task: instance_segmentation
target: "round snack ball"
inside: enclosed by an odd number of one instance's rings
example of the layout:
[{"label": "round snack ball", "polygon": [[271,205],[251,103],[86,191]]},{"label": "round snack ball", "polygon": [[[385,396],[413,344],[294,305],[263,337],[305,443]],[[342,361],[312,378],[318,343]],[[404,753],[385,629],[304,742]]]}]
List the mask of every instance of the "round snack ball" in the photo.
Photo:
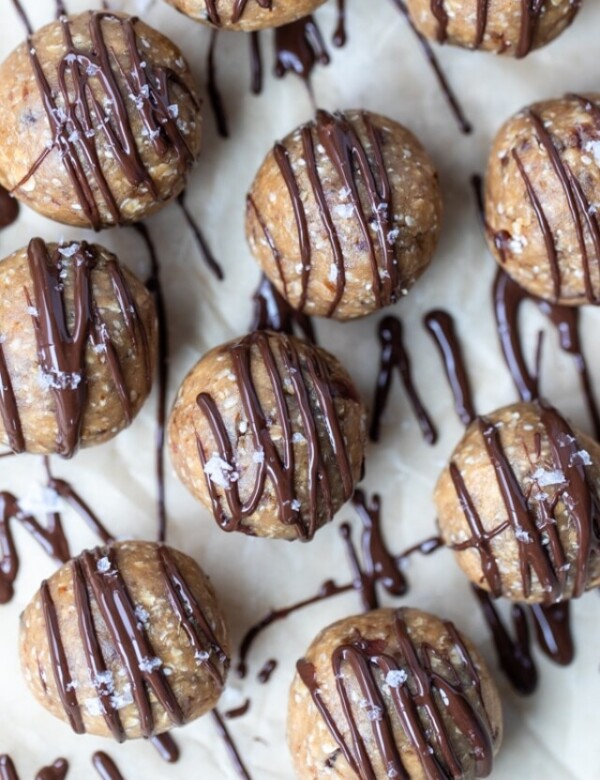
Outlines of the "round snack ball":
[{"label": "round snack ball", "polygon": [[424,780],[449,777],[471,780],[488,776],[502,739],[502,712],[498,691],[483,660],[470,641],[461,636],[453,624],[417,609],[381,609],[337,622],[319,634],[297,666],[297,672],[290,691],[288,714],[288,741],[297,775],[302,780],[354,780],[358,778]]},{"label": "round snack ball", "polygon": [[21,616],[20,651],[23,674],[35,698],[53,715],[70,724],[75,731],[124,740],[157,735],[198,718],[215,707],[223,688],[229,661],[229,641],[226,625],[210,582],[195,561],[180,552],[155,542],[118,542],[86,552],[66,564],[43,585]]},{"label": "round snack ball", "polygon": [[200,104],[189,68],[175,44],[136,18],[107,11],[90,11],[72,17],[64,16],[30,36],[0,65],[0,183],[33,209],[57,221],[76,226],[100,228],[142,220],[162,207],[183,190],[188,172],[199,154],[201,138]]},{"label": "round snack ball", "polygon": [[581,0],[497,0],[406,0],[410,17],[417,28],[426,38],[441,43],[448,43],[466,48],[477,49],[520,58],[527,56],[531,51],[549,43],[561,34],[571,23],[580,9]]},{"label": "round snack ball", "polygon": [[319,348],[285,334],[257,331],[209,351],[192,369],[179,390],[169,421],[170,449],[175,470],[190,492],[210,508],[222,530],[272,538],[309,540],[350,499],[361,476],[366,440],[366,410],[349,375],[332,355]]},{"label": "round snack ball", "polygon": [[39,238],[0,262],[0,443],[9,446],[13,451],[72,456],[79,446],[88,447],[111,439],[132,421],[150,392],[156,355],[156,316],[154,300],[143,284],[103,247],[84,243],[47,244]]},{"label": "round snack ball", "polygon": [[293,307],[303,313],[346,320],[367,315],[394,302],[407,293],[428,266],[438,241],[442,208],[442,200],[435,168],[420,142],[403,126],[382,116],[364,111],[353,110],[342,113],[317,112],[316,119],[294,131],[268,154],[253,183],[247,201],[246,230],[252,253],[274,286]]},{"label": "round snack ball", "polygon": [[600,586],[600,445],[570,426],[554,408],[540,402],[512,404],[473,422],[454,452],[435,489],[435,498],[441,535],[472,582],[496,596],[503,596],[513,601],[548,604],[580,596],[586,591]]},{"label": "round snack ball", "polygon": [[214,27],[248,32],[286,25],[308,15],[324,4],[325,0],[167,0],[175,9],[197,21]]},{"label": "round snack ball", "polygon": [[486,183],[485,208],[488,242],[495,257],[504,270],[521,286],[533,295],[563,305],[600,304],[600,226],[595,210],[600,198],[600,156],[597,139],[597,125],[600,120],[600,95],[570,95],[565,98],[534,104],[508,120],[496,137],[489,160]]}]

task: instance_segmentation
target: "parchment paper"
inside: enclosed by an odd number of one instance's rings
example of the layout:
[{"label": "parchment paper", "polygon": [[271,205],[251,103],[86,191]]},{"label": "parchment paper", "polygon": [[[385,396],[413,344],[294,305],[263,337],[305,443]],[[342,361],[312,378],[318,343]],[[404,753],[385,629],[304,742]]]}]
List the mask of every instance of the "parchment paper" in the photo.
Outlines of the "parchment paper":
[{"label": "parchment paper", "polygon": [[[413,128],[432,154],[440,170],[446,205],[442,242],[431,269],[395,311],[402,318],[418,384],[441,433],[436,447],[426,446],[398,383],[383,423],[381,444],[369,448],[365,488],[382,494],[385,533],[397,552],[435,532],[432,489],[438,474],[461,433],[435,348],[420,322],[424,311],[441,306],[455,314],[481,413],[517,398],[500,356],[490,304],[490,287],[495,267],[483,244],[469,183],[471,173],[483,170],[490,141],[502,120],[532,100],[598,89],[600,2],[589,0],[572,28],[556,42],[521,62],[446,48],[438,53],[476,129],[470,138],[461,135],[403,18],[387,0],[349,0],[349,46],[333,53],[331,66],[316,71],[313,82],[318,104],[326,108],[363,107],[387,114]],[[249,95],[248,40],[241,34],[222,35],[216,56],[232,128],[231,140],[218,139],[211,114],[206,109],[204,153],[190,183],[188,202],[225,270],[226,280],[219,284],[204,264],[180,211],[173,205],[148,222],[159,252],[168,310],[172,353],[170,399],[187,370],[206,350],[246,330],[251,317],[250,295],[260,275],[246,247],[243,231],[244,195],[258,165],[273,142],[312,114],[305,85],[291,76],[280,82],[268,75],[262,97]],[[183,757],[174,768],[162,763],[150,745],[132,742],[122,746],[90,737],[78,737],[36,705],[20,676],[16,646],[18,615],[53,564],[20,528],[14,533],[23,560],[13,603],[0,609],[0,751],[12,754],[24,779],[60,755],[72,762],[72,778],[92,778],[91,752],[105,748],[117,761],[127,779],[224,780],[237,777],[209,717],[177,733]],[[506,737],[493,776],[498,780],[592,780],[600,777],[600,746],[597,709],[600,698],[600,598],[593,592],[574,605],[577,660],[568,670],[553,666],[539,655],[540,687],[534,697],[520,699],[497,672],[505,706]],[[236,639],[271,607],[286,605],[313,593],[327,576],[347,582],[349,572],[336,521],[308,545],[279,543],[225,535],[171,475],[168,468],[169,541],[197,558],[213,578]],[[222,710],[252,698],[250,713],[228,725],[255,780],[281,780],[294,777],[284,740],[287,694],[295,663],[317,631],[333,620],[360,611],[359,599],[352,593],[311,608],[268,630],[251,654],[249,678],[242,682],[232,673]],[[81,453],[71,462],[54,462],[54,472],[72,482],[114,533],[153,539],[155,530],[153,443],[156,395],[130,429],[105,446]],[[443,550],[430,559],[415,559],[408,572],[413,588],[402,602],[427,609],[453,620],[479,644],[494,670],[497,666],[488,633],[463,576],[449,553]],[[318,322],[318,339],[343,360],[367,398],[371,398],[379,358],[375,317],[349,324]],[[180,45],[203,86],[209,33],[161,2],[122,2],[124,9],[138,13]],[[544,392],[578,425],[589,428],[572,363],[557,350],[554,334],[549,334],[544,355]],[[93,234],[64,228],[23,209],[18,223],[0,234],[2,257],[39,235],[49,241],[64,237],[95,239]],[[0,488],[35,497],[35,479],[44,477],[39,459],[26,456],[0,461]],[[141,276],[147,274],[147,256],[138,236],[127,228],[96,236]],[[9,0],[0,0],[0,56],[5,56],[25,35]],[[597,385],[600,381],[600,360],[597,356],[600,311],[584,311],[584,339]],[[51,0],[23,0],[36,26],[51,20],[55,8]],[[95,542],[67,512],[66,523],[74,552]],[[269,685],[256,684],[256,671],[272,656],[280,663]],[[335,4],[331,1],[317,13],[326,33],[334,28]],[[533,309],[526,314],[530,349],[543,318]],[[93,3],[68,0],[69,11],[83,10]],[[357,523],[349,507],[339,517]]]}]

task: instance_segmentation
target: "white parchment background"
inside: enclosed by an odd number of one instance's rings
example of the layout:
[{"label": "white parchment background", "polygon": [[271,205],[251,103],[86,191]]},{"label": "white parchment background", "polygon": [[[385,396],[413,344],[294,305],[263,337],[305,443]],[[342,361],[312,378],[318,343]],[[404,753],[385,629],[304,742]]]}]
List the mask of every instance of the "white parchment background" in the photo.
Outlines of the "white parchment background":
[{"label": "white parchment background", "polygon": [[[434,533],[433,484],[460,433],[435,348],[420,324],[423,312],[440,305],[455,314],[482,413],[516,398],[499,353],[489,300],[494,267],[481,238],[469,182],[470,173],[483,170],[490,140],[503,119],[532,100],[599,88],[600,2],[589,0],[572,28],[560,40],[520,62],[446,48],[438,52],[477,132],[462,137],[403,18],[387,0],[349,0],[349,47],[332,51],[332,65],[315,73],[314,92],[324,108],[362,107],[390,115],[416,131],[439,166],[446,205],[443,238],[432,268],[396,310],[404,322],[418,384],[441,434],[436,448],[425,445],[398,384],[383,424],[382,442],[368,454],[366,489],[382,493],[385,531],[395,551]],[[205,350],[246,330],[251,316],[250,294],[260,276],[245,244],[243,229],[244,194],[270,144],[310,116],[311,106],[303,83],[290,76],[280,83],[268,75],[262,97],[249,95],[248,40],[236,33],[220,38],[218,64],[233,133],[230,141],[218,139],[210,113],[206,111],[204,153],[190,184],[188,202],[225,270],[226,280],[220,284],[205,267],[180,211],[172,205],[149,222],[159,253],[168,308],[172,355],[171,399],[183,375]],[[19,528],[15,535],[23,561],[13,604],[0,608],[0,752],[11,752],[24,779],[61,754],[72,763],[72,778],[92,778],[90,757],[94,749],[106,749],[116,758],[127,780],[153,778],[225,780],[236,776],[208,718],[178,733],[183,758],[176,767],[166,767],[148,744],[117,745],[89,737],[77,737],[37,706],[20,678],[16,646],[18,615],[53,564]],[[493,776],[499,780],[593,780],[600,777],[600,746],[597,709],[600,698],[600,598],[591,593],[574,606],[577,661],[565,671],[539,657],[540,689],[531,699],[518,698],[498,673],[505,704],[506,738]],[[315,591],[326,576],[346,581],[349,573],[336,522],[305,546],[226,536],[168,473],[169,541],[195,556],[212,576],[236,639],[269,608],[293,602]],[[229,726],[255,780],[282,780],[293,776],[285,744],[285,704],[295,662],[317,631],[331,621],[359,610],[358,598],[353,593],[312,608],[268,630],[250,658],[250,676],[242,683],[232,673],[223,710],[251,697],[251,712]],[[54,465],[56,474],[72,481],[114,533],[152,538],[155,532],[153,445],[155,396],[131,428],[109,444]],[[495,669],[494,649],[465,581],[448,552],[442,551],[429,560],[414,560],[409,572],[413,588],[405,602],[451,618],[477,641]],[[367,398],[371,397],[378,360],[376,317],[352,324],[318,323],[319,340],[343,360]],[[121,2],[176,41],[191,62],[200,85],[204,85],[208,33],[161,2]],[[544,357],[545,392],[581,427],[589,427],[570,360],[559,355],[552,333]],[[94,239],[93,234],[69,230],[23,209],[18,223],[0,234],[1,257],[39,235],[50,241],[65,237]],[[26,456],[0,461],[0,487],[26,496],[42,473],[39,461]],[[140,275],[146,274],[147,258],[139,237],[129,229],[106,231],[99,239]],[[10,0],[0,0],[0,54],[3,58],[24,36]],[[597,384],[600,380],[600,360],[597,356],[600,311],[584,311],[585,340]],[[49,21],[55,9],[51,0],[23,0],[36,26]],[[74,552],[94,541],[68,513],[66,522]],[[270,656],[280,664],[268,686],[256,685],[255,673]],[[328,34],[334,27],[335,3],[331,0],[317,14],[323,30]],[[541,318],[533,311],[527,315],[531,346]],[[93,3],[68,0],[69,11],[83,10]],[[339,518],[353,518],[352,509],[345,509]]]}]

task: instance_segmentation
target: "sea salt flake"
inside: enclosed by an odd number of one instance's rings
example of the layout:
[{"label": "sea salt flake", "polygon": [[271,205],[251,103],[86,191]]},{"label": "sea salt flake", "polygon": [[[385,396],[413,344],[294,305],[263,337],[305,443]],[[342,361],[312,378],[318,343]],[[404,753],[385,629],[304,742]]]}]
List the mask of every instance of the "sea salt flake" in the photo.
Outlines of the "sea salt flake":
[{"label": "sea salt flake", "polygon": [[541,488],[550,485],[555,485],[564,484],[566,481],[563,471],[559,469],[545,469],[540,467],[533,473],[532,478]]},{"label": "sea salt flake", "polygon": [[408,677],[407,672],[401,669],[389,671],[385,679],[387,684],[392,688],[399,688],[407,681]]},{"label": "sea salt flake", "polygon": [[99,559],[96,565],[97,571],[101,573],[106,573],[110,570],[111,566],[110,561],[108,557],[104,557]]},{"label": "sea salt flake", "polygon": [[232,482],[238,481],[239,475],[231,465],[217,454],[214,454],[207,462],[204,467],[204,472],[212,482],[222,488],[228,488]]},{"label": "sea salt flake", "polygon": [[264,463],[265,457],[265,455],[264,450],[260,449],[262,450],[258,450],[253,453],[252,458],[255,463],[260,464]]},{"label": "sea salt flake", "polygon": [[532,541],[530,534],[523,529],[518,526],[515,530],[515,537],[520,541],[527,544],[531,543]]},{"label": "sea salt flake", "polygon": [[579,450],[571,455],[569,462],[569,465],[574,466],[572,465],[592,466],[592,460],[590,455],[587,451],[583,450]]},{"label": "sea salt flake", "polygon": [[154,658],[144,657],[139,664],[139,670],[146,673],[150,673],[160,668],[163,662],[159,658],[155,657]]},{"label": "sea salt flake", "polygon": [[306,439],[303,434],[299,432],[295,432],[292,437],[292,442],[298,444],[307,442],[306,441]]},{"label": "sea salt flake", "polygon": [[209,660],[210,656],[209,652],[203,651],[196,651],[195,656],[196,661],[201,664],[206,662]]},{"label": "sea salt flake", "polygon": [[297,512],[300,511],[301,507],[301,502],[297,499],[293,499],[290,505],[293,511]]},{"label": "sea salt flake", "polygon": [[73,256],[78,252],[80,248],[80,244],[75,242],[70,243],[58,247],[59,253],[63,256],[69,258]]}]

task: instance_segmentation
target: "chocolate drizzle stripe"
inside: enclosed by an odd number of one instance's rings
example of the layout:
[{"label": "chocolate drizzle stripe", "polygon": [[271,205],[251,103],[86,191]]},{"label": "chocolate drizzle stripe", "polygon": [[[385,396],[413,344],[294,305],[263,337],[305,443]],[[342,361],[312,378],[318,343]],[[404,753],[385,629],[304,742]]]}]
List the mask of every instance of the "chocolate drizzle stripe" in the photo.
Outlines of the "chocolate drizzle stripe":
[{"label": "chocolate drizzle stripe", "polygon": [[[64,759],[59,757],[52,765],[42,768],[36,775],[35,780],[64,780],[69,770],[69,763]],[[5,754],[0,756],[0,780],[19,780],[19,776],[11,757]]]},{"label": "chocolate drizzle stripe", "polygon": [[185,192],[183,192],[176,198],[187,223],[191,230],[201,251],[204,260],[206,264],[219,281],[224,280],[224,273],[220,265],[211,250],[200,228],[192,215],[185,202]]},{"label": "chocolate drizzle stripe", "polygon": [[215,29],[211,32],[210,43],[207,58],[207,79],[206,88],[212,110],[215,120],[218,134],[222,138],[229,138],[230,134],[228,124],[227,115],[223,98],[218,82],[218,75],[216,61],[216,51],[219,34],[219,30]]},{"label": "chocolate drizzle stripe", "polygon": [[150,738],[150,742],[156,750],[163,761],[172,764],[177,763],[180,757],[180,751],[178,745],[171,734],[172,733],[164,733]]},{"label": "chocolate drizzle stripe", "polygon": [[[256,332],[243,338],[231,348],[233,368],[246,420],[252,437],[255,451],[264,453],[264,458],[257,465],[254,485],[247,498],[242,500],[238,483],[231,481],[223,488],[228,509],[228,514],[223,506],[221,497],[207,474],[206,481],[216,518],[225,531],[238,530],[248,532],[243,520],[255,512],[262,496],[266,479],[270,480],[276,493],[281,523],[296,527],[299,538],[306,540],[312,538],[318,526],[318,498],[320,493],[330,513],[332,509],[331,487],[322,445],[318,433],[316,415],[322,415],[331,448],[335,457],[346,500],[350,497],[353,483],[351,468],[333,398],[329,390],[329,373],[323,358],[317,353],[302,357],[293,342],[270,333]],[[308,506],[298,508],[294,485],[294,452],[292,427],[283,384],[289,378],[300,417],[310,465],[308,485]],[[278,422],[282,429],[282,454],[271,437],[266,414],[258,397],[252,374],[253,351],[258,354],[264,363],[275,400]],[[226,426],[214,399],[208,393],[201,393],[196,401],[210,428],[217,456],[233,467],[234,463],[233,450]],[[210,458],[198,436],[198,452],[204,471]],[[282,363],[279,368],[276,355]]]},{"label": "chocolate drizzle stripe", "polygon": [[[153,659],[155,655],[146,632],[140,627],[131,598],[114,559],[114,555],[108,547],[105,551],[84,552],[81,559],[82,565],[80,571],[74,570],[74,578],[82,573],[86,584],[93,593],[101,615],[110,633],[132,688],[132,694],[140,716],[140,726],[143,736],[151,737],[154,729],[154,721],[148,689],[152,691],[175,725],[183,725],[184,717],[174,692],[171,688],[161,668],[152,668],[149,672],[143,669],[145,659]],[[110,577],[98,571],[98,563],[102,556],[104,552],[110,563]]]},{"label": "chocolate drizzle stripe", "polygon": [[338,47],[343,47],[347,42],[346,17],[346,0],[337,0],[337,22],[333,37],[333,44]]},{"label": "chocolate drizzle stripe", "polygon": [[386,408],[390,392],[394,369],[397,370],[424,438],[432,446],[437,440],[437,431],[425,407],[413,382],[410,358],[404,344],[402,322],[394,316],[387,316],[380,321],[378,328],[381,345],[381,360],[373,404],[373,409],[370,433],[371,440],[377,442],[379,438],[381,420]]},{"label": "chocolate drizzle stripe", "polygon": [[5,188],[0,185],[0,231],[14,223],[18,217],[20,208],[18,202]]},{"label": "chocolate drizzle stripe", "polygon": [[577,443],[571,428],[555,409],[539,402],[541,419],[551,447],[552,468],[561,472],[565,480],[551,500],[544,498],[538,501],[538,510],[529,505],[529,496],[521,486],[504,451],[497,427],[483,418],[477,418],[477,426],[496,476],[499,490],[506,508],[507,520],[490,531],[486,531],[458,467],[451,462],[450,472],[463,512],[473,535],[470,539],[450,546],[458,552],[474,547],[480,553],[484,577],[492,594],[498,597],[502,591],[502,579],[490,541],[511,527],[518,546],[522,586],[526,599],[531,594],[532,572],[536,575],[549,603],[559,599],[567,582],[568,563],[565,549],[554,520],[554,513],[559,500],[565,505],[578,538],[573,597],[581,596],[585,590],[591,557],[600,551],[600,498],[577,458]]},{"label": "chocolate drizzle stripe", "polygon": [[[382,149],[381,130],[373,125],[369,115],[363,111],[360,120],[368,140],[368,147],[361,139],[357,129],[342,113],[330,113],[319,110],[314,121],[301,128],[303,154],[308,178],[320,218],[331,249],[335,271],[335,294],[326,316],[334,316],[346,288],[343,252],[340,239],[319,173],[319,161],[315,154],[315,139],[323,150],[320,155],[330,161],[348,197],[368,250],[372,274],[372,289],[379,307],[396,301],[402,283],[393,246],[389,240],[393,214],[392,191]],[[296,308],[302,310],[306,307],[312,262],[311,239],[305,207],[300,188],[287,148],[281,144],[276,144],[273,153],[287,188],[295,219],[298,235],[301,270],[301,294]],[[265,221],[258,212],[255,201],[250,201],[271,250],[287,295],[282,259],[266,229]],[[363,203],[358,186],[358,179],[364,184],[367,202]],[[372,236],[371,220],[376,225],[377,243]]]},{"label": "chocolate drizzle stripe", "polygon": [[25,10],[20,0],[12,0],[13,6],[24,26],[28,35],[33,35],[33,27]]},{"label": "chocolate drizzle stripe", "polygon": [[310,90],[309,79],[317,63],[327,65],[331,62],[323,36],[313,16],[309,15],[300,19],[274,29],[275,45],[275,62],[274,73],[277,78],[281,78],[288,72],[292,72],[302,78]]},{"label": "chocolate drizzle stripe", "polygon": [[47,634],[50,657],[58,694],[71,726],[77,734],[85,733],[85,728],[72,679],[66,653],[60,633],[59,620],[54,602],[47,582],[45,580],[41,586],[41,595],[43,611]]},{"label": "chocolate drizzle stripe", "polygon": [[[54,398],[58,431],[56,449],[63,457],[72,457],[79,444],[87,394],[87,370],[86,351],[89,343],[101,348],[126,420],[131,421],[132,410],[123,370],[111,337],[95,301],[92,277],[100,256],[94,246],[83,243],[60,247],[51,254],[42,239],[32,239],[27,249],[27,259],[33,287],[33,295],[25,288],[25,301],[30,310],[42,374]],[[151,385],[149,343],[138,310],[121,270],[114,260],[108,259],[106,266],[125,328],[132,340],[134,349],[140,357],[147,391]],[[0,411],[15,444],[20,445],[18,432],[22,430],[17,406],[12,392],[5,391],[0,400]],[[72,274],[74,322],[71,330],[63,290],[62,273]],[[2,364],[9,373],[4,360],[0,359],[0,376],[3,386],[8,386],[10,377],[2,375]]]},{"label": "chocolate drizzle stripe", "polygon": [[405,18],[412,32],[416,38],[447,102],[457,122],[462,133],[469,134],[472,132],[472,126],[466,117],[460,104],[429,42],[415,25],[408,11],[406,4],[403,0],[391,0]]},{"label": "chocolate drizzle stripe", "polygon": [[252,779],[230,734],[220,713],[216,709],[211,712],[212,718],[217,731],[224,743],[229,757],[238,776],[242,780],[252,780]]},{"label": "chocolate drizzle stripe", "polygon": [[[16,521],[30,534],[49,556],[59,563],[66,563],[71,556],[67,539],[63,528],[61,516],[58,512],[48,511],[45,525],[41,524],[36,518],[23,510],[17,498],[8,492],[0,492],[0,604],[8,603],[14,595],[14,585],[20,566],[19,558],[12,533],[11,524]],[[48,476],[47,487],[63,498],[84,521],[89,528],[104,542],[112,541],[112,537],[90,508],[69,483],[56,478],[51,474],[48,461],[45,462]]]},{"label": "chocolate drizzle stripe", "polygon": [[2,346],[2,342],[0,339],[0,415],[8,440],[8,444],[13,453],[20,453],[24,451],[26,446],[21,424],[20,415],[12,383],[10,374]]},{"label": "chocolate drizzle stripe", "polygon": [[[172,150],[185,168],[193,163],[193,156],[185,138],[169,110],[170,101],[169,86],[174,83],[198,106],[197,99],[175,72],[166,67],[152,67],[147,63],[142,64],[135,28],[136,17],[122,18],[109,12],[90,12],[89,28],[91,51],[80,50],[74,44],[69,17],[61,16],[65,54],[58,67],[58,85],[62,100],[60,108],[37,55],[33,38],[28,41],[30,60],[52,135],[52,146],[42,152],[29,171],[12,190],[17,191],[35,174],[50,152],[57,151],[60,155],[78,201],[91,226],[100,230],[104,221],[102,205],[116,224],[124,223],[121,211],[101,166],[95,135],[102,134],[123,175],[132,186],[145,189],[156,199],[158,195],[156,187],[142,160],[131,124],[125,99],[114,68],[102,28],[103,21],[113,22],[120,25],[131,63],[131,73],[126,72],[117,60],[116,67],[134,98],[146,132],[155,151],[161,158]],[[106,97],[113,108],[110,119],[91,86],[92,82]],[[74,96],[70,95],[69,82],[73,84]]]},{"label": "chocolate drizzle stripe", "polygon": [[524,356],[521,332],[519,325],[519,315],[522,304],[527,301],[535,303],[556,329],[561,349],[573,357],[596,438],[600,437],[600,410],[595,397],[593,385],[581,340],[580,329],[580,315],[577,307],[561,306],[542,301],[530,295],[513,281],[500,269],[495,278],[493,293],[494,308],[498,332],[504,357],[516,387],[522,400],[529,401],[537,399],[540,394],[539,379],[529,371]]},{"label": "chocolate drizzle stripe", "polygon": [[[373,742],[384,766],[398,777],[408,780],[409,775],[394,737],[391,712],[380,690],[379,675],[385,678],[392,672],[404,670],[414,682],[415,690],[407,685],[390,689],[394,717],[399,720],[425,775],[430,778],[459,777],[464,775],[466,766],[455,750],[443,719],[438,698],[443,695],[453,720],[469,744],[469,755],[478,776],[486,776],[491,772],[493,753],[491,729],[481,695],[481,682],[467,650],[451,623],[444,624],[454,651],[460,658],[461,672],[469,682],[463,682],[449,654],[442,653],[426,643],[416,646],[410,636],[401,611],[397,611],[394,624],[394,638],[400,649],[394,656],[381,652],[371,643],[361,640],[335,648],[331,660],[336,690],[351,740],[344,739],[342,731],[322,697],[314,666],[305,660],[298,662],[297,669],[301,679],[308,689],[331,734],[352,769],[361,780],[375,780],[375,772],[365,735],[361,733],[347,686],[349,679],[355,679],[360,689],[368,710],[382,713],[381,717],[372,721]],[[476,704],[472,703],[467,697],[467,691],[472,691]]]},{"label": "chocolate drizzle stripe", "polygon": [[434,310],[425,315],[424,324],[437,346],[443,361],[445,372],[453,394],[456,413],[463,424],[467,425],[475,419],[476,415],[470,383],[464,360],[460,343],[456,335],[454,321],[450,313],[440,310]]},{"label": "chocolate drizzle stripe", "polygon": [[158,555],[161,566],[164,581],[166,585],[169,601],[180,625],[186,634],[197,659],[203,658],[213,679],[218,686],[223,686],[226,671],[229,665],[229,661],[226,654],[220,645],[206,616],[202,610],[177,566],[172,554],[167,547],[161,545],[158,550]]},{"label": "chocolate drizzle stripe", "polygon": [[103,752],[100,751],[93,754],[92,763],[95,770],[102,780],[124,780],[123,776],[112,758]]},{"label": "chocolate drizzle stripe", "polygon": [[316,344],[316,337],[313,324],[310,318],[292,308],[278,292],[264,274],[263,275],[253,296],[254,308],[254,316],[249,331],[265,330],[292,335],[297,331],[299,336],[312,344]]}]

